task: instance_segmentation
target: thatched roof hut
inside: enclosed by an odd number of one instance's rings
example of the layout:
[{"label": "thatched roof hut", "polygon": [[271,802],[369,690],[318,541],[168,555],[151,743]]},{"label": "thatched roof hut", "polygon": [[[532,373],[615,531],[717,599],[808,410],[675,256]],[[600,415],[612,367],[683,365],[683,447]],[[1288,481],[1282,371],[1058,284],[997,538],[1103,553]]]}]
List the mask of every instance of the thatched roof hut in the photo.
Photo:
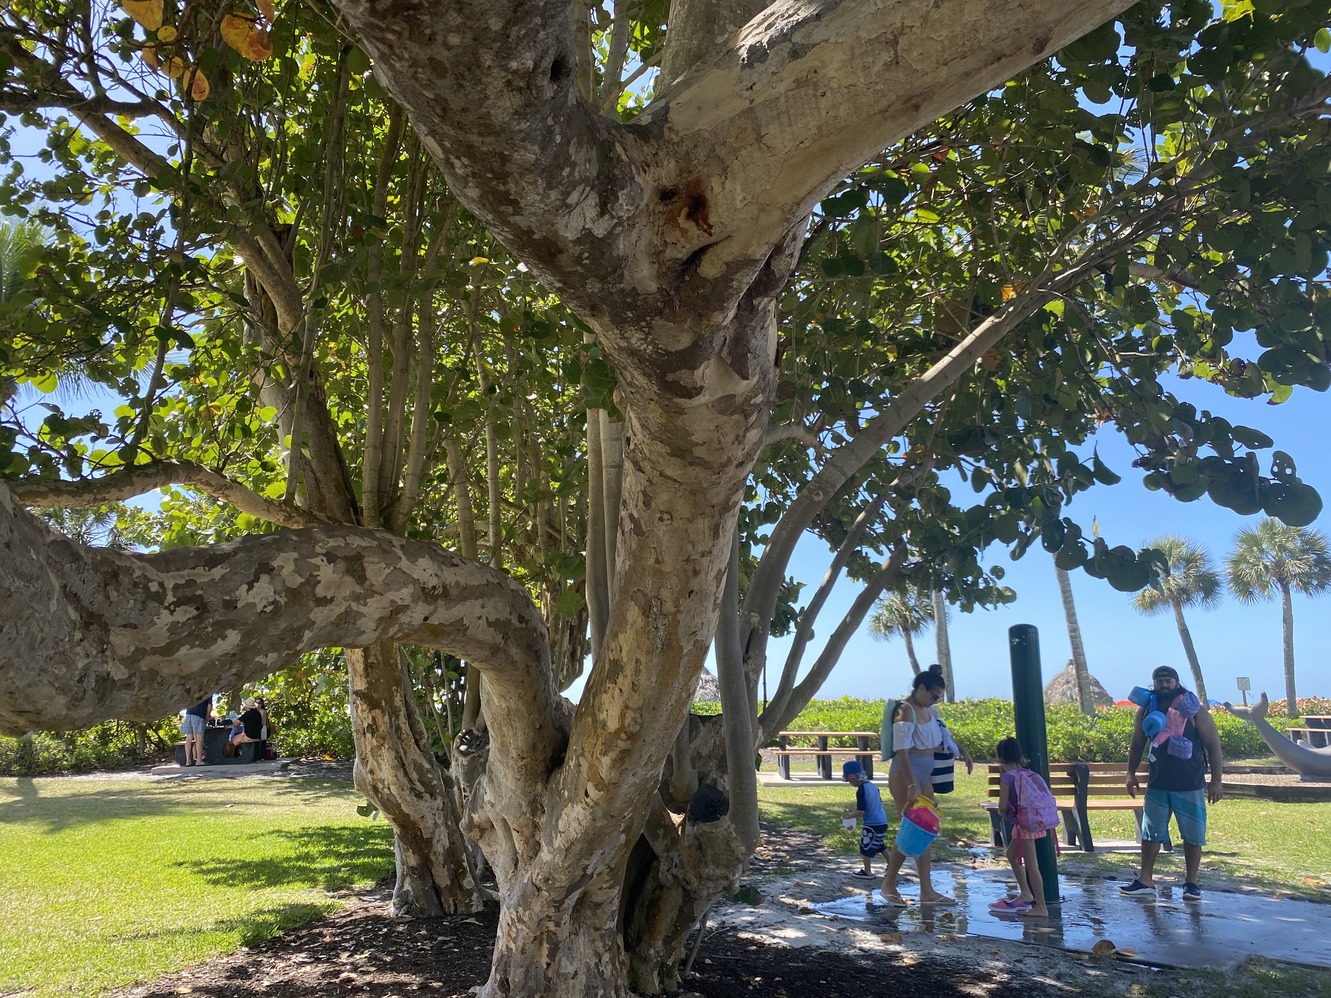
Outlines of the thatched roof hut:
[{"label": "thatched roof hut", "polygon": [[717,677],[705,667],[702,670],[697,689],[692,702],[699,703],[719,703],[720,699],[719,683]]},{"label": "thatched roof hut", "polygon": [[[1074,661],[1069,659],[1065,668],[1044,687],[1044,698],[1046,703],[1079,703]],[[1115,701],[1093,675],[1090,679],[1093,701],[1096,706],[1111,706]]]}]

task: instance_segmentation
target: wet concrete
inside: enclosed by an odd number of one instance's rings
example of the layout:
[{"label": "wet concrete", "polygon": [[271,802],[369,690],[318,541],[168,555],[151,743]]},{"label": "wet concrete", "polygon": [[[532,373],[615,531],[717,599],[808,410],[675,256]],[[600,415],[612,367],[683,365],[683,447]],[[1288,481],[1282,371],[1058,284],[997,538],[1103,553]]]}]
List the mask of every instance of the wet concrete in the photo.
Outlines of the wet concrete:
[{"label": "wet concrete", "polygon": [[1021,941],[1089,953],[1096,944],[1108,939],[1124,958],[1151,965],[1231,969],[1254,955],[1311,966],[1331,967],[1331,905],[1203,889],[1203,900],[1184,902],[1180,895],[1182,884],[1156,880],[1160,890],[1154,898],[1120,896],[1120,880],[1060,877],[1063,902],[1047,920],[991,911],[990,903],[1015,894],[1008,871],[974,870],[935,865],[934,885],[957,900],[953,906],[912,904],[904,909],[886,905],[876,888],[871,898],[859,892],[835,901],[807,906],[812,915],[859,922],[879,933],[946,932]]}]

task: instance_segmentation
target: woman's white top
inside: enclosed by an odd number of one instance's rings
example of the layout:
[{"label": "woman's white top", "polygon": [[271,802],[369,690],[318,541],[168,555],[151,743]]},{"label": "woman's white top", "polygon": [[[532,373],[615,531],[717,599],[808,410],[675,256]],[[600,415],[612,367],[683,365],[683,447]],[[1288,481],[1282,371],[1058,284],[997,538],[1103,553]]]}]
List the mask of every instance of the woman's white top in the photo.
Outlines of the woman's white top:
[{"label": "woman's white top", "polygon": [[[894,751],[905,749],[918,751],[943,750],[958,754],[957,748],[936,707],[918,708],[907,701],[903,704],[908,708],[913,719],[893,722],[892,746]],[[925,720],[918,720],[922,711],[925,716]]]}]

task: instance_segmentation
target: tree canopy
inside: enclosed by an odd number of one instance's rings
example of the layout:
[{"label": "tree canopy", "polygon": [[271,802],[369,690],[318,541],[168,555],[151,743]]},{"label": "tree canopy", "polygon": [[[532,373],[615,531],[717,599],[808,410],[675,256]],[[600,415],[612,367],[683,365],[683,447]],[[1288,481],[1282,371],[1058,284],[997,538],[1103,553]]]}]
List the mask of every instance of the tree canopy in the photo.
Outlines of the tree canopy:
[{"label": "tree canopy", "polygon": [[[0,600],[52,612],[0,622],[0,724],[75,726],[112,713],[151,715],[324,646],[347,646],[359,773],[398,831],[401,897],[453,877],[460,909],[475,897],[466,863],[430,849],[456,818],[428,801],[457,796],[461,825],[495,870],[504,911],[488,994],[614,994],[673,987],[672,953],[752,849],[752,749],[816,688],[882,590],[903,577],[946,590],[963,606],[1010,597],[980,555],[995,540],[1021,553],[1034,542],[1128,592],[1150,581],[1154,558],[1085,534],[1065,509],[1082,490],[1121,477],[1083,447],[1097,427],[1115,425],[1136,445],[1147,486],[1307,524],[1321,503],[1268,439],[1176,400],[1160,381],[1169,370],[1277,402],[1297,385],[1326,389],[1327,79],[1306,56],[1331,40],[1316,4],[1174,2],[1127,9],[1127,3],[686,2],[577,8],[542,0],[308,4],[18,3],[3,12],[4,112],[26,129],[7,138],[0,200],[51,233],[41,255],[20,255],[21,285],[6,299],[0,462]],[[433,646],[467,661],[476,694],[447,779],[424,750],[397,644]],[[147,556],[92,549],[54,537],[18,507],[101,504],[167,484],[164,550]],[[866,584],[806,678],[795,677],[829,584],[845,572]],[[829,579],[797,614],[786,566],[797,539],[811,529],[835,551]],[[124,399],[115,412],[72,413],[43,394],[72,369]],[[688,698],[715,633],[725,720],[718,726],[687,720]],[[769,710],[750,717],[768,634],[788,626],[798,637]],[[556,692],[581,661],[588,630],[595,667],[576,709]],[[979,499],[967,507],[943,481],[961,471]],[[650,99],[634,80],[661,73]]]}]

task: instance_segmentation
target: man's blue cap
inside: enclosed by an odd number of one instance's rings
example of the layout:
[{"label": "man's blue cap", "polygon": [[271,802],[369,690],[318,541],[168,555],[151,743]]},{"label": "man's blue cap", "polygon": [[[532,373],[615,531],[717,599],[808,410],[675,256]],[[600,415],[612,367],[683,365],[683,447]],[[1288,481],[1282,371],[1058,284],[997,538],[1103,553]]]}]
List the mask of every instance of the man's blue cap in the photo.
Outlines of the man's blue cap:
[{"label": "man's blue cap", "polygon": [[862,775],[864,771],[861,763],[857,760],[848,760],[843,765],[843,776],[858,775]]}]

